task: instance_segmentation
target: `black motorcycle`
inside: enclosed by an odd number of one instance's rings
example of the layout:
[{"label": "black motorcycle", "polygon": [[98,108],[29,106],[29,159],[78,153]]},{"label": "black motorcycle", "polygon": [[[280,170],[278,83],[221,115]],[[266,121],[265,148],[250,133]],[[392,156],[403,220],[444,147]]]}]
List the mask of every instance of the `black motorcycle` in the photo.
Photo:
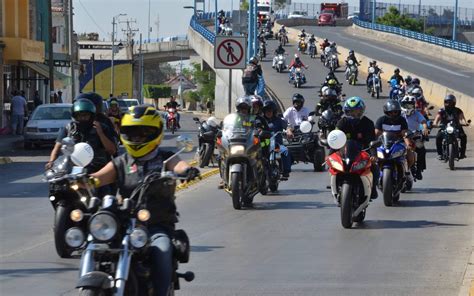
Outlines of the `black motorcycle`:
[{"label": "black motorcycle", "polygon": [[236,114],[230,114],[225,117],[223,125],[223,130],[219,132],[217,140],[217,146],[220,152],[219,167],[221,177],[224,182],[224,189],[232,198],[233,207],[238,210],[245,206],[251,206],[254,196],[259,193],[266,194],[268,190],[267,185],[267,175],[265,171],[265,162],[262,152],[259,135],[253,121],[253,116],[247,116]]},{"label": "black motorcycle", "polygon": [[219,129],[217,125],[206,120],[201,121],[196,116],[192,119],[199,125],[198,142],[199,145],[196,153],[197,153],[198,162],[200,169],[210,165],[209,164],[210,162],[217,163],[214,153],[215,144],[217,133]]},{"label": "black motorcycle", "polygon": [[[99,199],[93,199],[88,209],[96,209],[95,214],[87,216],[87,246],[82,254],[79,272],[80,277],[76,286],[80,291],[80,296],[105,295],[153,295],[153,287],[150,279],[151,271],[149,246],[150,238],[148,232],[149,223],[159,221],[163,215],[170,215],[170,213],[152,213],[147,209],[151,203],[157,203],[161,199],[174,199],[176,180],[181,178],[172,172],[165,171],[166,162],[183,151],[189,152],[192,148],[191,144],[191,149],[184,147],[177,153],[164,162],[162,172],[153,171],[146,176],[140,186],[135,189],[129,198],[124,199],[120,206],[117,197],[112,195],[106,195],[103,199],[101,205]],[[188,237],[183,230],[173,230],[170,225],[170,234],[173,250],[173,275],[169,295],[174,295],[174,291],[180,288],[179,277],[191,282],[195,275],[191,272],[181,273],[177,272],[179,263],[187,263],[189,259],[190,245]],[[159,188],[160,196],[154,196],[150,200],[148,191],[156,192]],[[178,217],[173,217],[176,221]]]},{"label": "black motorcycle", "polygon": [[319,136],[319,142],[321,146],[327,146],[327,136],[330,132],[336,128],[337,123],[340,119],[342,116],[342,112],[336,110],[336,113],[332,108],[328,108],[321,113],[321,115],[318,120]]},{"label": "black motorcycle", "polygon": [[[453,121],[449,121],[446,125],[441,127],[441,132],[443,136],[442,143],[442,152],[443,150],[442,159],[446,162],[448,162],[450,170],[455,170],[455,160],[459,161],[460,157],[460,140],[459,135],[460,129],[458,125]],[[461,126],[468,126],[471,122],[471,120],[468,120],[466,125],[458,124]]]},{"label": "black motorcycle", "polygon": [[278,188],[281,177],[282,168],[281,157],[280,147],[276,141],[277,136],[283,132],[280,131],[273,134],[270,139],[269,155],[268,164],[269,164],[268,181],[269,188],[271,192],[277,192]]},{"label": "black motorcycle", "polygon": [[[295,127],[293,132],[294,136],[290,140],[287,136],[283,138],[283,143],[288,149],[293,163],[301,162],[308,163],[312,163],[314,171],[324,171],[325,155],[325,151],[324,147],[320,145],[319,140],[318,132],[312,132],[312,127],[314,123],[306,122],[311,125],[311,129],[309,131],[305,132],[300,129],[300,126]],[[310,116],[314,115],[314,112],[310,112]]]},{"label": "black motorcycle", "polygon": [[[49,199],[55,211],[53,229],[55,246],[57,254],[62,258],[69,258],[74,250],[66,243],[66,232],[74,223],[70,219],[71,212],[76,208],[86,213],[88,204],[92,196],[92,190],[88,187],[79,188],[75,182],[85,176],[83,167],[77,167],[71,158],[77,161],[74,154],[75,146],[74,141],[68,137],[62,140],[62,145],[61,150],[63,155],[54,162],[53,167],[45,172],[45,179],[49,184]],[[82,166],[87,166],[88,163],[82,163]],[[79,143],[82,145],[88,145],[84,143]],[[90,146],[87,149],[93,150]],[[90,158],[92,161],[93,152]]]}]

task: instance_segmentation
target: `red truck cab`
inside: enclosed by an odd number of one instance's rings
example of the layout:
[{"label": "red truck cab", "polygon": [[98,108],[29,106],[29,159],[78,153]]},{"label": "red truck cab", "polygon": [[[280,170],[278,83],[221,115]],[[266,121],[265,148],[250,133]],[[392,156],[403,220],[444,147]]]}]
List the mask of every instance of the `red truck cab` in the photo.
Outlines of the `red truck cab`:
[{"label": "red truck cab", "polygon": [[330,25],[335,26],[336,24],[336,18],[346,19],[348,15],[348,4],[346,3],[321,3],[320,10],[321,12],[318,19],[318,24],[319,26],[324,25]]},{"label": "red truck cab", "polygon": [[326,9],[322,11],[321,12],[318,19],[318,26],[322,26],[327,25],[335,26],[336,24],[336,20],[334,11],[329,9]]}]

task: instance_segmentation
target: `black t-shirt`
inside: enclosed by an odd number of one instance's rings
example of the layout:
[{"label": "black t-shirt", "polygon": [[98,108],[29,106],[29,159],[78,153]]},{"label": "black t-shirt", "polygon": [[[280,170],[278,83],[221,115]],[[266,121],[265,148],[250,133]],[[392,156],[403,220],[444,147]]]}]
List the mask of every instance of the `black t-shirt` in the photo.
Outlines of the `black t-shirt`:
[{"label": "black t-shirt", "polygon": [[375,128],[382,131],[399,132],[403,130],[407,130],[408,129],[408,125],[406,120],[403,116],[399,116],[392,118],[385,115],[378,119],[376,123]]},{"label": "black t-shirt", "polygon": [[361,143],[363,149],[368,148],[371,141],[375,140],[375,129],[373,121],[368,118],[364,116],[357,122],[346,117],[341,118],[338,122],[336,126],[337,128],[345,133],[348,139],[356,140],[357,142]]},{"label": "black t-shirt", "polygon": [[[155,156],[151,159],[146,161],[142,161],[134,158],[127,153],[121,155],[111,160],[114,166],[117,174],[117,183],[119,187],[119,191],[123,198],[130,198],[133,192],[143,181],[146,176],[152,172],[161,172],[163,161],[172,156],[174,152],[168,151],[164,151],[158,150]],[[146,208],[152,213],[148,224],[162,224],[173,227],[177,221],[175,200],[175,181],[171,182],[160,180],[151,183],[146,192],[145,196]],[[134,198],[138,199],[138,195]]]},{"label": "black t-shirt", "polygon": [[391,76],[390,80],[395,79],[397,80],[397,84],[400,85],[401,85],[402,82],[404,82],[404,78],[400,75],[395,74]]},{"label": "black t-shirt", "polygon": [[179,106],[181,105],[176,101],[171,101],[167,103],[166,106],[168,108],[172,108],[177,109],[178,105]]},{"label": "black t-shirt", "polygon": [[[107,164],[110,161],[111,157],[105,150],[105,148],[101,141],[96,129],[92,127],[87,134],[85,134],[77,129],[77,122],[71,122],[65,127],[61,129],[57,137],[56,142],[61,143],[62,139],[66,137],[70,137],[74,139],[75,143],[85,142],[90,145],[93,149],[94,153],[94,157],[91,163],[86,167],[89,174],[97,171]],[[103,131],[106,137],[112,141],[115,141],[114,135],[114,131],[107,126],[101,123]]]},{"label": "black t-shirt", "polygon": [[440,109],[438,113],[440,115],[441,119],[441,124],[446,125],[448,122],[453,121],[457,126],[459,123],[459,115],[463,113],[461,109],[456,107],[453,108],[448,110],[444,108]]}]

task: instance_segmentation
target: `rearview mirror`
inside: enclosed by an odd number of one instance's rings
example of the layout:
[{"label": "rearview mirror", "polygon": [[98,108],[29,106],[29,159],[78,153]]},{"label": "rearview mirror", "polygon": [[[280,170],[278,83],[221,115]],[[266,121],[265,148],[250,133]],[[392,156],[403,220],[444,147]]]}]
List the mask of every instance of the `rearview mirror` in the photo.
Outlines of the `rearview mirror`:
[{"label": "rearview mirror", "polygon": [[469,125],[471,122],[470,118],[467,122]]},{"label": "rearview mirror", "polygon": [[193,150],[194,146],[194,145],[193,141],[189,135],[181,135],[177,138],[176,143],[178,148],[181,149],[185,149],[182,151],[186,152],[190,152]]},{"label": "rearview mirror", "polygon": [[195,121],[198,121],[199,123],[199,118],[197,117],[193,117],[194,122]]}]

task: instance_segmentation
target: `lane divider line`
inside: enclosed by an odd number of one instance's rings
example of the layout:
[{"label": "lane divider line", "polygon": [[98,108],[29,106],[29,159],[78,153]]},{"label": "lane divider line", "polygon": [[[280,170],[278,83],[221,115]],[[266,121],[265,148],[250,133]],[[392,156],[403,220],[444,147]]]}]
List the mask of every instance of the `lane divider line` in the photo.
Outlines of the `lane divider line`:
[{"label": "lane divider line", "polygon": [[182,191],[183,190],[195,184],[199,183],[199,182],[208,178],[219,173],[219,169],[217,168],[213,169],[212,169],[201,174],[201,178],[190,181],[191,182],[182,183],[176,186],[176,192]]},{"label": "lane divider line", "polygon": [[3,164],[13,163],[12,162],[12,161],[10,157],[0,157],[0,165]]}]

